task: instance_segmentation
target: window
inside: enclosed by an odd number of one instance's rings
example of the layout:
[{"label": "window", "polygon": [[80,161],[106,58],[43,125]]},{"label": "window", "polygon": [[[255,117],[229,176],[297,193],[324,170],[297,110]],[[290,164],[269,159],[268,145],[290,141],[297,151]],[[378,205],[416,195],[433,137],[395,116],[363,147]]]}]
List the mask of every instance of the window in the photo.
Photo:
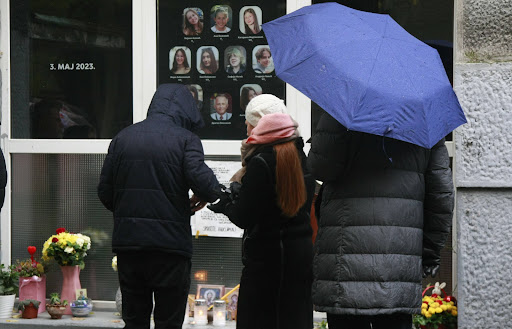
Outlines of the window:
[{"label": "window", "polygon": [[68,138],[70,139],[111,138],[119,131],[132,123],[132,0],[108,1],[95,0],[89,1],[72,0],[61,2],[51,2],[40,0],[18,0],[10,2],[11,28],[11,80],[11,138],[52,139]]}]

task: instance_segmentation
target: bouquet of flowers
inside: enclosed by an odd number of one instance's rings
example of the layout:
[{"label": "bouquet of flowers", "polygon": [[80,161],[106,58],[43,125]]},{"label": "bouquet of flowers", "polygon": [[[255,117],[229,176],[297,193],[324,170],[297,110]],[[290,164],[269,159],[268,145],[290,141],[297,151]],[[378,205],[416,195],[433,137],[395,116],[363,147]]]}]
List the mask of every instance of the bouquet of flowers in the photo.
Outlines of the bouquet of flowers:
[{"label": "bouquet of flowers", "polygon": [[[423,296],[421,308],[421,315],[414,315],[413,322],[416,328],[429,329],[453,329],[457,328],[457,312],[456,299],[453,297],[446,294],[443,289],[446,284],[437,282],[434,286],[428,286],[423,292]],[[432,294],[429,296],[425,296],[425,292],[433,287]],[[441,294],[441,290],[445,297],[443,298]]]},{"label": "bouquet of flowers", "polygon": [[58,228],[55,235],[53,235],[43,244],[43,260],[47,260],[54,259],[60,266],[73,266],[78,265],[82,270],[85,266],[84,259],[91,246],[91,240],[88,236],[78,233],[76,234],[67,232],[65,228]]}]

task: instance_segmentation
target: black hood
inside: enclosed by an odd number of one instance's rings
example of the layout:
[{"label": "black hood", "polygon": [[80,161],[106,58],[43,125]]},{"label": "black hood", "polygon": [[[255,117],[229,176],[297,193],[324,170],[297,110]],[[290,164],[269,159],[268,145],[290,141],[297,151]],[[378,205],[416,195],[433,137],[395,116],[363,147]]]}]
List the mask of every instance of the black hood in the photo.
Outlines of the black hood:
[{"label": "black hood", "polygon": [[160,114],[170,117],[174,123],[190,131],[195,131],[203,127],[204,123],[199,112],[195,101],[189,90],[184,85],[178,84],[161,84],[158,88],[153,97],[147,113],[147,118]]}]

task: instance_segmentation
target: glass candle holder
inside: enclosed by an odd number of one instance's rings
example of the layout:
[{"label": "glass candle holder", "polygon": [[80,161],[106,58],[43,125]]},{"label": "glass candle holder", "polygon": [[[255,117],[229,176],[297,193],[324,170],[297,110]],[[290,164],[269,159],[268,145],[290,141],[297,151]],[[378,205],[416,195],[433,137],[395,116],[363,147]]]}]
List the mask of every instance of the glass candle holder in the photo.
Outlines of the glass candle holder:
[{"label": "glass candle holder", "polygon": [[208,323],[207,314],[207,304],[205,299],[197,299],[195,300],[194,313],[194,321],[196,325],[205,325]]},{"label": "glass candle holder", "polygon": [[226,302],[223,300],[215,300],[213,304],[213,325],[216,326],[225,326],[226,324]]}]

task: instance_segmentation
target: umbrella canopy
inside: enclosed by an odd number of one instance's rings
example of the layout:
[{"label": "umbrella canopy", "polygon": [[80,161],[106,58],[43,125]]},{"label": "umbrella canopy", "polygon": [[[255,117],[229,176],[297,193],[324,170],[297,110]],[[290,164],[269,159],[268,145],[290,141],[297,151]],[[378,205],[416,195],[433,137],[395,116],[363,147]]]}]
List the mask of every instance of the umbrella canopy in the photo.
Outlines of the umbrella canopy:
[{"label": "umbrella canopy", "polygon": [[466,122],[466,118],[448,79],[437,51],[409,34],[388,15],[363,12],[334,3],[324,3],[305,7],[262,25],[271,50],[277,76],[299,90],[324,109],[348,129],[397,139],[430,148],[458,126]]}]

